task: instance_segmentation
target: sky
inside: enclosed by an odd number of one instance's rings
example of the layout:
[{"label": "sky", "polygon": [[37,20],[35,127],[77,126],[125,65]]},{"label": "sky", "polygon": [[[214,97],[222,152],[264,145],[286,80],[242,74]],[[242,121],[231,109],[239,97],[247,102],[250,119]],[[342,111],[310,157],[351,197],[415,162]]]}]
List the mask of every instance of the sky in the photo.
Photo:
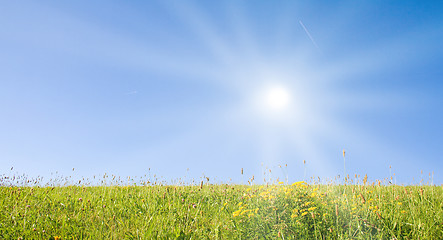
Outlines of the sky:
[{"label": "sky", "polygon": [[170,183],[198,181],[207,176],[212,183],[245,183],[254,176],[255,183],[282,180],[292,182],[311,178],[332,179],[349,174],[351,178],[367,174],[370,181],[388,179],[397,184],[443,183],[443,2],[429,1],[161,1],[0,1],[0,172],[3,176],[24,175],[31,177],[43,177],[45,182],[56,176],[71,176],[78,179],[106,174],[132,178],[144,176]]}]

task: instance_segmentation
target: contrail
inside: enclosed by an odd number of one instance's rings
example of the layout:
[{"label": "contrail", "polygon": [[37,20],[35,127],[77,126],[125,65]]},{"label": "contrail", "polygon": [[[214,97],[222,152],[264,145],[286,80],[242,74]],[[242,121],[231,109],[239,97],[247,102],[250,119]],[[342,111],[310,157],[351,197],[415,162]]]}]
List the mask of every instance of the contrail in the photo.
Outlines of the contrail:
[{"label": "contrail", "polygon": [[305,26],[300,19],[299,22],[302,27],[310,39],[317,49],[321,52],[321,50],[314,40],[313,38]]}]

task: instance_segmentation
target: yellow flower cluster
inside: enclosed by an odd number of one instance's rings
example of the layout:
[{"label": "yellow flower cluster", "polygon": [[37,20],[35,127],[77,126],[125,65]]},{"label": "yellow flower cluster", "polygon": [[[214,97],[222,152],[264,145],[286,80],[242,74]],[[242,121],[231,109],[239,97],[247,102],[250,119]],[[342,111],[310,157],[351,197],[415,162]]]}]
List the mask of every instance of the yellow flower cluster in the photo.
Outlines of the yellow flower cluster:
[{"label": "yellow flower cluster", "polygon": [[243,204],[243,202],[240,202],[238,203],[239,209],[233,212],[233,217],[241,216],[247,214],[248,217],[250,217],[254,216],[254,214],[258,213],[259,209],[260,208],[250,209],[246,209],[247,205],[248,204]]},{"label": "yellow flower cluster", "polygon": [[[275,205],[283,199],[281,198],[293,200],[280,209],[283,213],[289,209],[293,208],[289,215],[293,218],[300,216],[305,216],[309,214],[313,217],[321,215],[318,211],[319,204],[322,204],[319,199],[323,199],[326,195],[319,192],[319,187],[317,186],[313,188],[304,181],[298,181],[286,186],[282,181],[275,185],[271,185],[261,186],[257,188],[251,187],[247,188],[242,197],[242,201],[237,204],[237,209],[231,213],[233,217],[237,217],[246,216],[251,217],[258,213],[259,208],[253,208],[248,206],[248,204],[255,206],[262,201],[266,201],[270,206],[264,210],[266,213],[267,209],[279,212],[279,208]],[[293,207],[294,205],[299,207]]]}]

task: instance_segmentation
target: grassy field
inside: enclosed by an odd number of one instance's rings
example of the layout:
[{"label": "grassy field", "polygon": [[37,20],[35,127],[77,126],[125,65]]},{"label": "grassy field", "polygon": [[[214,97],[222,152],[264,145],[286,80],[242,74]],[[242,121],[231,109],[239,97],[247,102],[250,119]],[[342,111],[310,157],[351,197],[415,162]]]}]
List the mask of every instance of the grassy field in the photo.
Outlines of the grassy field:
[{"label": "grassy field", "polygon": [[408,186],[369,184],[340,185],[330,184],[308,184],[301,182],[290,184],[280,183],[265,185],[214,185],[203,183],[196,186],[172,186],[148,184],[144,186],[87,186],[29,187],[4,186],[0,187],[0,239],[443,239],[443,186]]}]

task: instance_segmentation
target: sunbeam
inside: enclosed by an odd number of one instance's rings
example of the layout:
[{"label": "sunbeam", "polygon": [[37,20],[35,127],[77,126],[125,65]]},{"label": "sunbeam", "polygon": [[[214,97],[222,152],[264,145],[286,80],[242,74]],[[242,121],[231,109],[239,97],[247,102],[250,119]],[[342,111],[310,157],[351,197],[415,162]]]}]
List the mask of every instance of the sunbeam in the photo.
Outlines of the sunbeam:
[{"label": "sunbeam", "polygon": [[[339,155],[345,147],[358,162],[350,162],[349,171],[359,171],[371,161],[383,166],[414,162],[424,152],[437,156],[426,147],[440,141],[436,130],[441,117],[438,112],[440,71],[438,65],[442,52],[437,43],[441,42],[443,22],[437,13],[423,15],[419,11],[420,22],[407,17],[402,20],[384,14],[375,3],[314,4],[301,2],[280,4],[237,2],[192,2],[160,1],[140,4],[130,3],[114,3],[107,9],[91,2],[86,9],[76,3],[29,4],[24,8],[14,3],[3,4],[12,11],[3,11],[0,20],[5,25],[2,37],[5,58],[1,59],[4,95],[0,96],[7,117],[0,121],[5,126],[16,126],[3,129],[6,137],[14,138],[16,128],[27,133],[28,143],[40,136],[42,145],[32,145],[37,159],[50,159],[47,164],[63,158],[63,151],[69,153],[65,165],[75,159],[83,163],[99,158],[108,159],[117,167],[121,158],[135,164],[126,166],[127,171],[143,172],[141,165],[171,170],[166,178],[185,169],[190,164],[200,172],[209,171],[215,175],[225,176],[219,169],[223,169],[237,181],[235,168],[249,168],[257,176],[261,174],[261,162],[270,167],[288,164],[296,179],[305,174],[302,163],[305,159],[308,174],[330,176],[342,173]],[[5,138],[1,143],[5,143],[5,159],[10,158],[25,169],[26,152],[16,153],[21,141],[10,141]],[[411,128],[423,144],[415,151],[407,135]],[[370,174],[386,177],[373,167]],[[60,146],[58,152],[47,146]],[[65,144],[54,139],[67,139]],[[394,8],[403,14],[407,10]],[[407,172],[412,174],[415,168],[411,167]]]}]

